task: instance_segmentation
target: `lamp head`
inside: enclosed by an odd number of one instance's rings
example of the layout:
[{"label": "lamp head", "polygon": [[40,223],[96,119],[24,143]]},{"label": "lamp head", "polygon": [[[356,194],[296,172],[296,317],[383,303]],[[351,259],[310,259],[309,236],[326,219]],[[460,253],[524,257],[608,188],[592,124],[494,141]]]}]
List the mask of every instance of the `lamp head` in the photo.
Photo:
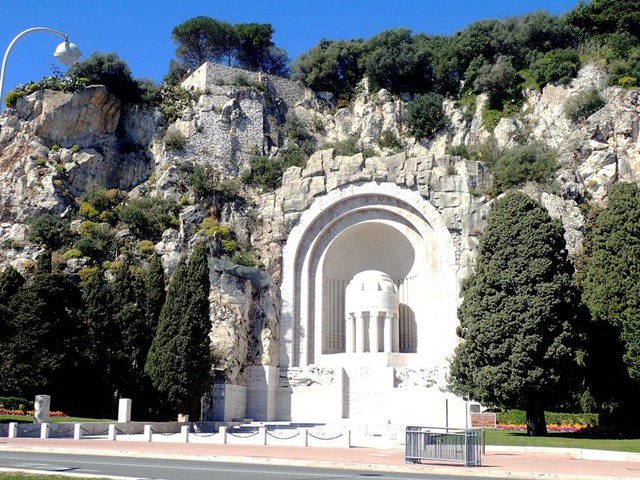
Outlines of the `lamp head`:
[{"label": "lamp head", "polygon": [[59,44],[56,49],[54,53],[54,57],[63,64],[67,66],[71,66],[77,62],[82,54],[78,46],[70,42],[66,41]]}]

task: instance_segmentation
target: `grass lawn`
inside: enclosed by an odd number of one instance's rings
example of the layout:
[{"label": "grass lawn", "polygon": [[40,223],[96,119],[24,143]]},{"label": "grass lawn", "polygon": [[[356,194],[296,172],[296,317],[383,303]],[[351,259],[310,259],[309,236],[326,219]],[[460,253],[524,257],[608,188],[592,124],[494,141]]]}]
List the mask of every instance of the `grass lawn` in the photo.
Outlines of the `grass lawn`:
[{"label": "grass lawn", "polygon": [[[50,417],[50,423],[64,423],[68,422],[75,423],[100,422],[115,422],[114,420],[108,419],[78,418],[80,417]],[[34,421],[33,416],[21,415],[0,415],[0,423],[8,423],[12,422],[25,423],[33,423]]]},{"label": "grass lawn", "polygon": [[526,446],[547,447],[575,448],[632,452],[640,453],[640,437],[629,437],[621,436],[616,438],[614,435],[593,437],[579,434],[579,432],[572,433],[562,432],[550,432],[548,436],[544,437],[530,437],[523,431],[514,431],[496,430],[486,429],[486,445]]}]

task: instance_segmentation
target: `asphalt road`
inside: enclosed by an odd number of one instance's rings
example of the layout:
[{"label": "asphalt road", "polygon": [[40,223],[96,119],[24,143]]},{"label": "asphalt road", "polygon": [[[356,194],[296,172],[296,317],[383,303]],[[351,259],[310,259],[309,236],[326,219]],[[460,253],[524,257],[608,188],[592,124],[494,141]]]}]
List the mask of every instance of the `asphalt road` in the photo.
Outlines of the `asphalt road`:
[{"label": "asphalt road", "polygon": [[[373,478],[383,480],[419,479],[468,480],[470,477],[462,476],[374,472],[353,470],[308,468],[303,467],[232,463],[223,463],[193,460],[180,460],[153,458],[138,458],[26,452],[0,452],[0,467],[5,468],[36,471],[40,473],[114,476],[130,477],[138,479],[189,480],[254,480],[258,477],[262,480],[341,480]],[[475,480],[487,480],[491,477],[474,477]]]}]

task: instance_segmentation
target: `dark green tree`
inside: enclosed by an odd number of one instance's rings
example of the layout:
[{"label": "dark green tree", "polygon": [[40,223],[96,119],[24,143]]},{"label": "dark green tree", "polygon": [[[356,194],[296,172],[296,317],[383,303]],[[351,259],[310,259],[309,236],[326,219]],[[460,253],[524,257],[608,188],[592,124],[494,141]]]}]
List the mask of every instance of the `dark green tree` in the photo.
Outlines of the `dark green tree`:
[{"label": "dark green tree", "polygon": [[171,409],[173,414],[181,412],[187,413],[197,418],[199,414],[199,402],[211,381],[212,354],[209,335],[211,327],[208,296],[210,287],[208,261],[205,243],[199,243],[195,248],[188,263],[183,259],[176,268],[168,288],[166,300],[161,312],[156,335],[151,346],[145,368],[155,386]]},{"label": "dark green tree", "polygon": [[114,53],[101,53],[95,52],[89,58],[70,67],[67,73],[70,76],[87,79],[90,85],[104,85],[108,90],[122,101],[127,103],[139,101],[141,96],[138,84],[133,78],[129,67],[125,61],[121,59]]},{"label": "dark green tree", "polygon": [[579,333],[580,297],[572,282],[573,267],[567,257],[562,227],[559,221],[553,220],[540,204],[519,192],[511,192],[496,201],[491,210],[487,226],[479,244],[475,270],[463,287],[464,298],[458,313],[460,323],[458,334],[463,340],[456,349],[451,366],[451,386],[453,391],[489,406],[525,410],[528,434],[533,435],[546,435],[544,409],[561,407],[574,396],[580,379],[578,361],[581,345]]},{"label": "dark green tree", "polygon": [[232,54],[237,44],[236,34],[233,28],[229,23],[220,21],[207,17],[200,16],[191,19],[175,27],[172,31],[172,39],[177,46],[176,56],[180,64],[187,68],[196,68],[206,61],[231,65]]},{"label": "dark green tree", "polygon": [[120,219],[124,222],[128,224],[132,232],[138,236],[146,239],[159,240],[163,232],[167,229],[177,225],[177,215],[179,210],[179,206],[174,200],[149,197],[143,197],[133,200],[120,211]]},{"label": "dark green tree", "polygon": [[602,35],[619,32],[625,32],[634,36],[640,39],[640,4],[635,0],[592,0],[587,3],[581,2],[569,15],[569,21],[590,36]]},{"label": "dark green tree", "polygon": [[579,264],[578,277],[583,293],[583,299],[591,313],[590,337],[591,343],[589,364],[593,371],[591,377],[592,395],[598,406],[613,412],[622,409],[619,413],[628,413],[636,408],[635,395],[640,389],[640,190],[636,184],[626,183],[616,183],[609,189],[606,207],[595,214],[587,229],[582,259]]},{"label": "dark green tree", "polygon": [[9,265],[5,268],[0,277],[0,305],[7,305],[13,296],[18,292],[25,282],[24,278],[16,269]]},{"label": "dark green tree", "polygon": [[319,92],[324,91],[333,93],[339,98],[350,98],[355,91],[357,83],[363,78],[364,68],[359,64],[363,53],[363,40],[341,41],[322,39],[318,45],[314,47],[307,53],[303,53],[296,61],[293,66],[294,76],[310,88]]},{"label": "dark green tree", "polygon": [[440,130],[448,125],[448,119],[445,114],[443,108],[442,97],[436,94],[430,93],[429,94],[417,95],[412,102],[407,103],[404,119],[408,126],[410,133],[419,139],[424,139],[429,140]]},{"label": "dark green tree", "polygon": [[41,243],[50,249],[57,249],[63,246],[71,239],[70,224],[69,220],[61,217],[57,214],[50,212],[43,212],[32,217],[27,220],[27,224],[29,227],[29,238],[33,241]]},{"label": "dark green tree", "polygon": [[363,60],[370,90],[375,91],[384,88],[393,93],[424,93],[430,91],[435,79],[431,63],[431,57],[428,50],[419,48],[420,44],[414,41],[411,31],[407,29],[385,31],[367,41],[365,47],[366,53]]},{"label": "dark green tree", "polygon": [[59,408],[72,412],[78,409],[82,400],[76,393],[77,383],[82,380],[83,367],[85,363],[84,353],[79,346],[86,333],[75,314],[80,304],[80,295],[78,290],[68,279],[57,273],[51,272],[51,255],[46,252],[39,256],[35,274],[31,281],[17,292],[11,300],[9,307],[12,313],[10,320],[13,333],[10,343],[8,355],[12,358],[12,369],[3,371],[2,388],[18,395],[30,398],[37,394],[46,393],[54,397]]},{"label": "dark green tree", "polygon": [[90,408],[86,414],[105,416],[112,416],[116,413],[117,403],[117,393],[119,378],[118,360],[121,355],[121,332],[119,326],[114,322],[113,307],[113,296],[102,270],[96,269],[81,281],[82,299],[82,307],[79,314],[80,318],[86,329],[86,335],[83,344],[88,362],[87,368],[92,373],[86,377],[85,392]]}]

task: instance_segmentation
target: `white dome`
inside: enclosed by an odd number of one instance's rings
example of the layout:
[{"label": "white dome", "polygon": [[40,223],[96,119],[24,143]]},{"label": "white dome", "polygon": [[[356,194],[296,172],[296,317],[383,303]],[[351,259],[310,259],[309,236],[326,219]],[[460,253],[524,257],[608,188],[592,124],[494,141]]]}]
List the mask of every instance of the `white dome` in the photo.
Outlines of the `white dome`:
[{"label": "white dome", "polygon": [[368,270],[356,274],[346,287],[346,309],[347,313],[363,312],[376,312],[383,311],[396,313],[399,304],[397,287],[389,275],[383,272],[375,270]]}]

